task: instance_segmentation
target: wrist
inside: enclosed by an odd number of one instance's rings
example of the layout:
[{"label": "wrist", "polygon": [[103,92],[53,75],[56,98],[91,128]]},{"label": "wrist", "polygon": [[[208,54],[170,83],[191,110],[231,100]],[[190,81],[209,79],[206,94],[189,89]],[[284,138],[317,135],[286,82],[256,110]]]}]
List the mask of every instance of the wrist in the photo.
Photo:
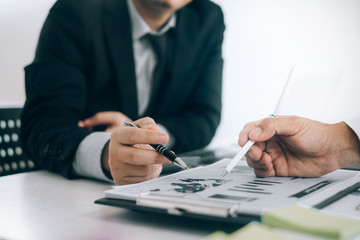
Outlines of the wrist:
[{"label": "wrist", "polygon": [[112,180],[113,179],[111,174],[110,167],[108,162],[109,156],[109,145],[110,139],[105,145],[102,152],[101,157],[101,166],[102,170],[106,177],[107,177]]},{"label": "wrist", "polygon": [[337,143],[337,153],[336,155],[338,159],[340,168],[346,167],[355,164],[360,163],[360,143],[359,138],[353,130],[344,122],[342,122],[334,124],[336,133],[334,136],[335,136],[334,142]]}]

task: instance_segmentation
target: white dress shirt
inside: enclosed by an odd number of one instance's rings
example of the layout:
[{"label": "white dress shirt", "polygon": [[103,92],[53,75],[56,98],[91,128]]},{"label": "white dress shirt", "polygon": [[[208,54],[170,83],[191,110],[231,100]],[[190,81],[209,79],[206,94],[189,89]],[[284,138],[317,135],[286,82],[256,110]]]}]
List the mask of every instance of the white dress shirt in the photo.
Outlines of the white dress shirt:
[{"label": "white dress shirt", "polygon": [[[142,115],[145,111],[149,103],[152,83],[152,76],[156,63],[156,56],[150,44],[151,43],[142,37],[148,34],[161,35],[167,32],[170,28],[175,27],[176,21],[176,16],[174,13],[169,20],[159,31],[152,31],[150,28],[140,15],[133,3],[132,0],[127,0],[131,24],[134,55],[136,76],[136,80],[138,103],[139,115]],[[101,162],[101,157],[104,146],[110,139],[111,134],[106,132],[94,132],[83,139],[78,148],[72,165],[74,173],[81,176],[100,179],[109,181],[109,180],[102,171]],[[169,135],[169,141],[165,146],[171,147],[174,143],[174,137],[169,133],[165,127],[159,125],[160,131],[163,131]]]},{"label": "white dress shirt", "polygon": [[356,133],[359,139],[360,139],[360,116],[356,117],[355,117],[351,119],[345,121],[348,126]]},{"label": "white dress shirt", "polygon": [[162,35],[166,33],[170,28],[175,27],[176,19],[176,15],[172,15],[166,25],[158,31],[152,31],[145,21],[142,18],[136,9],[132,1],[133,0],[127,0],[130,14],[130,16],[132,27],[132,35],[134,54],[136,75],[138,102],[139,115],[142,115],[145,111],[150,99],[152,74],[156,64],[156,56],[148,39],[144,39],[143,37],[148,34],[158,35]]}]

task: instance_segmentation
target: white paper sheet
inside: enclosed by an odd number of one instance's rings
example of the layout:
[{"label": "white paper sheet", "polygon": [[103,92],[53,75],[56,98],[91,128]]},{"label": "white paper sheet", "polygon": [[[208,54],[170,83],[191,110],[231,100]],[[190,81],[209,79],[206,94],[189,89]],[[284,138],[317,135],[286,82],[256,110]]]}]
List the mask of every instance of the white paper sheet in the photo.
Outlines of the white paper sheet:
[{"label": "white paper sheet", "polygon": [[338,170],[322,177],[314,178],[278,177],[259,178],[254,175],[253,170],[247,166],[246,162],[242,161],[227,175],[222,179],[221,173],[231,159],[225,159],[205,167],[200,167],[181,172],[138,184],[119,186],[105,192],[105,197],[133,200],[144,200],[150,204],[156,204],[158,201],[157,207],[176,206],[190,208],[203,208],[220,206],[236,206],[235,211],[241,213],[248,213],[259,214],[268,208],[278,207],[301,202],[325,190],[344,182],[353,177],[359,177],[360,173],[352,171],[342,170]]}]

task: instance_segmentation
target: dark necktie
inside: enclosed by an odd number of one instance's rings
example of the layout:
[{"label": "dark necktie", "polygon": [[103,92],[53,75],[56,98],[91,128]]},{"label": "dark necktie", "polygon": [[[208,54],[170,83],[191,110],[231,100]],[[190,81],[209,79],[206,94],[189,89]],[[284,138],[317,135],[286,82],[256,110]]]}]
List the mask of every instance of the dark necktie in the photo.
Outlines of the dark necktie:
[{"label": "dark necktie", "polygon": [[154,51],[156,58],[156,64],[154,68],[152,77],[153,77],[152,81],[152,85],[154,86],[158,86],[158,85],[161,81],[164,74],[166,60],[167,40],[167,34],[160,35],[156,35],[148,34],[147,37]]},{"label": "dark necktie", "polygon": [[171,29],[163,35],[158,35],[148,34],[145,36],[148,40],[154,51],[156,58],[156,64],[153,71],[152,78],[152,84],[150,97],[149,106],[155,101],[155,99],[160,97],[161,86],[167,83],[162,80],[168,76],[167,72],[167,66],[171,56]]}]

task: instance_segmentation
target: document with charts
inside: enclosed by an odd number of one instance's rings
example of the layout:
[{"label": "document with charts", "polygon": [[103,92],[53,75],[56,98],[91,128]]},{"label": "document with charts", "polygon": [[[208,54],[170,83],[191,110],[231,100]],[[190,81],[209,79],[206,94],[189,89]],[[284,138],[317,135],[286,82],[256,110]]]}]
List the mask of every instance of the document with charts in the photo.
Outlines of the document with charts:
[{"label": "document with charts", "polygon": [[279,207],[297,203],[303,203],[307,205],[312,206],[334,194],[333,189],[343,189],[355,183],[360,181],[360,173],[356,171],[338,170],[324,176],[315,178],[281,177],[277,177],[259,178],[255,176],[252,169],[248,167],[245,161],[241,161],[227,176],[221,178],[221,173],[231,159],[224,159],[211,165],[196,168],[166,176],[142,183],[123,186],[117,186],[112,189],[105,192],[105,197],[109,199],[119,199],[133,201],[139,206],[166,209],[169,213],[178,214],[186,212],[223,217],[239,214],[246,214],[261,215],[261,212],[269,208]]}]

